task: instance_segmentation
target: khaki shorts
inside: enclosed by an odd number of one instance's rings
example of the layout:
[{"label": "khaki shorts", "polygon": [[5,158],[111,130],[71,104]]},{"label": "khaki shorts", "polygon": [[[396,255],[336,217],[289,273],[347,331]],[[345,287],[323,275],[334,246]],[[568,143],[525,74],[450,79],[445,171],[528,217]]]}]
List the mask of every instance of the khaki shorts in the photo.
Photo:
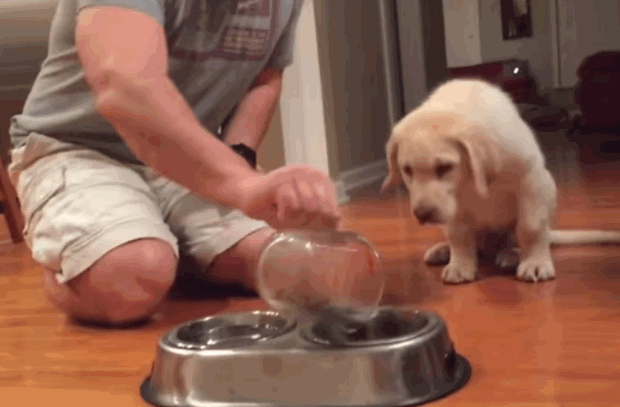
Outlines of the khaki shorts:
[{"label": "khaki shorts", "polygon": [[208,267],[215,257],[227,250],[249,234],[269,226],[265,222],[249,219],[239,212],[199,198],[180,185],[160,176],[146,166],[124,164],[95,151],[63,142],[40,134],[31,134],[25,145],[13,150],[9,174],[18,194],[25,220],[24,237],[35,261],[48,268],[57,271],[58,282],[67,282],[89,268],[111,250],[129,242],[147,238],[168,242],[179,259],[179,252],[192,257],[204,267]]}]

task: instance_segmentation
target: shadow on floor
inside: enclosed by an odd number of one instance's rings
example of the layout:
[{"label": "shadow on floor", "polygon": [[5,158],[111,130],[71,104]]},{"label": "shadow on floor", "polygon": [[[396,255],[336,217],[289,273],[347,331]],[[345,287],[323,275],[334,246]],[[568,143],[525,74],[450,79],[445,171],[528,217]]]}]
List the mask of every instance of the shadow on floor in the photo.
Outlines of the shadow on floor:
[{"label": "shadow on floor", "polygon": [[182,255],[179,263],[177,275],[174,285],[168,295],[168,299],[174,301],[187,301],[206,300],[228,298],[247,298],[249,299],[258,298],[257,294],[254,290],[250,290],[240,285],[230,284],[225,285],[213,282],[208,279],[208,272],[199,267],[194,261],[187,256]]}]

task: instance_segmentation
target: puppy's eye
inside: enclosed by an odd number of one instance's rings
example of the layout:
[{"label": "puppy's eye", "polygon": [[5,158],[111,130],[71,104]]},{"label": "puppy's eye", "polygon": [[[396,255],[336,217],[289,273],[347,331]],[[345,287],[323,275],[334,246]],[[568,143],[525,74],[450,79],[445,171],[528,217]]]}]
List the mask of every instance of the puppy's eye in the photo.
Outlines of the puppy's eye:
[{"label": "puppy's eye", "polygon": [[413,175],[413,168],[411,166],[407,165],[403,167],[403,171],[408,177],[412,177]]},{"label": "puppy's eye", "polygon": [[452,171],[455,165],[448,163],[444,164],[440,164],[437,166],[435,171],[438,178],[442,178]]}]

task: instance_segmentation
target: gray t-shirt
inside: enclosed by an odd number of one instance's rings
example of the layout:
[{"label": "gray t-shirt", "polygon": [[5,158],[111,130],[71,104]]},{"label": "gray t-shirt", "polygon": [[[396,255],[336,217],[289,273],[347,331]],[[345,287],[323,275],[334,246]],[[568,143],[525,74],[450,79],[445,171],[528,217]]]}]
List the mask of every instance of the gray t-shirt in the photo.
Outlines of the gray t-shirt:
[{"label": "gray t-shirt", "polygon": [[86,7],[103,5],[120,6],[144,12],[158,21],[165,29],[168,46],[170,76],[192,108],[196,116],[206,128],[215,134],[235,108],[246,91],[263,69],[270,67],[283,69],[292,62],[295,28],[303,0],[60,0],[51,28],[47,56],[28,96],[22,113],[11,119],[10,135],[14,147],[22,145],[29,134],[34,132],[95,149],[116,159],[136,163],[140,162],[113,128],[97,111],[93,95],[85,80],[83,71],[77,55],[74,38],[77,13]]}]

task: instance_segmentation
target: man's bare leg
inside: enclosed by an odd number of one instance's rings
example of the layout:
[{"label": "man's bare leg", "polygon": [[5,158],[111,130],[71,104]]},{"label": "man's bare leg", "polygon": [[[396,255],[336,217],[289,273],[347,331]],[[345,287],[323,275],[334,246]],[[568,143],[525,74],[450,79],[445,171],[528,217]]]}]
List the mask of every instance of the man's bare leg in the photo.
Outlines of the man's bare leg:
[{"label": "man's bare leg", "polygon": [[177,263],[176,256],[168,243],[154,239],[141,239],[121,246],[108,253],[89,269],[65,284],[59,284],[51,270],[47,270],[44,281],[46,293],[51,302],[71,317],[86,321],[114,325],[124,325],[139,321],[153,314],[162,303],[175,278]]},{"label": "man's bare leg", "polygon": [[[149,317],[159,308],[174,281],[176,273],[177,261],[172,250],[167,243],[151,239],[145,239],[126,244],[110,252],[88,270],[65,284],[58,283],[52,271],[48,271],[45,276],[45,287],[49,300],[70,316],[82,320],[113,325],[125,325]],[[208,271],[211,281],[225,283],[240,283],[250,289],[256,289],[255,272],[260,253],[267,240],[276,232],[272,229],[266,228],[251,234],[214,260]]]},{"label": "man's bare leg", "polygon": [[259,256],[263,247],[267,241],[276,231],[270,228],[264,228],[249,235],[227,251],[216,257],[208,271],[211,280],[215,282],[228,283],[240,283],[249,289],[256,290],[256,284],[255,275]]}]

